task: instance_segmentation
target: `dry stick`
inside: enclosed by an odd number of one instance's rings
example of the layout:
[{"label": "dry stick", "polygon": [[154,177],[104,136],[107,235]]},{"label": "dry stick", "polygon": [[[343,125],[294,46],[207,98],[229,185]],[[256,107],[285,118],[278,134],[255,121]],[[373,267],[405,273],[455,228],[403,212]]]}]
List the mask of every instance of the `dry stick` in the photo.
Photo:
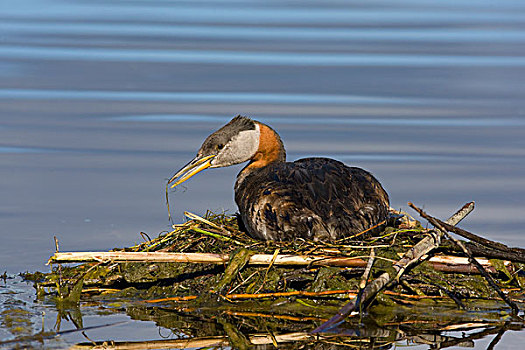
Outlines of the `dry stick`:
[{"label": "dry stick", "polygon": [[319,317],[307,317],[309,316],[301,317],[291,316],[287,315],[271,314],[267,314],[254,312],[250,312],[236,311],[227,310],[223,313],[232,316],[251,317],[270,318],[287,320],[297,322],[317,321],[322,320],[327,320]]},{"label": "dry stick", "polygon": [[337,240],[336,242],[339,242],[347,240],[354,239],[376,228],[386,223],[387,221],[388,220],[383,220],[377,224],[370,227],[352,236],[346,237],[342,239]]},{"label": "dry stick", "polygon": [[[240,283],[236,286],[232,288],[229,292],[229,293],[233,293],[234,291],[247,283],[254,275],[261,273],[257,270],[254,272]],[[242,276],[239,271],[238,273],[242,280]]]},{"label": "dry stick", "polygon": [[520,262],[525,262],[525,249],[521,248],[511,248],[504,244],[497,242],[489,240],[478,235],[472,233],[463,229],[450,225],[436,218],[432,217],[433,220],[438,223],[444,228],[448,231],[455,233],[461,236],[488,248],[499,251],[504,252],[508,254],[507,259],[511,259],[516,260]]},{"label": "dry stick", "polygon": [[[147,252],[72,252],[56,253],[49,259],[48,263],[67,262],[109,261],[120,262],[128,262],[132,261],[143,262],[166,262],[199,263],[224,264],[228,262],[230,257],[228,254],[198,253]],[[354,257],[313,256],[301,255],[279,254],[275,258],[273,265],[296,265],[355,267],[362,267],[366,266],[366,262],[360,258]],[[269,265],[274,258],[274,254],[255,254],[249,259],[249,264],[254,265]]]},{"label": "dry stick", "polygon": [[375,252],[373,248],[370,252],[370,256],[366,267],[364,273],[363,273],[361,281],[359,285],[360,290],[364,289],[366,286],[367,281],[370,275],[371,270],[375,259]]},{"label": "dry stick", "polygon": [[470,262],[476,266],[480,272],[482,276],[486,279],[489,284],[498,294],[511,308],[514,315],[518,315],[519,311],[520,311],[517,305],[511,300],[508,297],[499,287],[494,280],[490,275],[483,267],[472,255],[462,242],[453,237],[447,232],[447,228],[444,227],[434,218],[426,213],[421,209],[410,203],[407,204],[415,210],[423,217],[439,230],[441,231],[465,253],[468,257]]},{"label": "dry stick", "polygon": [[149,303],[156,303],[170,301],[174,301],[178,302],[183,301],[189,301],[194,300],[198,298],[199,297],[195,295],[192,295],[188,296],[183,296],[173,297],[163,298],[157,299],[145,300],[142,302]]},{"label": "dry stick", "polygon": [[296,296],[313,297],[330,295],[339,294],[346,294],[355,295],[357,291],[353,290],[327,290],[329,291],[314,292],[302,291],[280,292],[271,293],[249,294],[230,294],[225,296],[231,299],[245,299],[258,298],[279,297]]},{"label": "dry stick", "polygon": [[[229,301],[237,300],[258,299],[274,298],[296,296],[307,297],[312,298],[330,296],[341,294],[345,294],[351,297],[357,297],[357,290],[327,290],[329,291],[313,292],[300,291],[286,292],[281,292],[258,294],[230,294],[222,297]],[[413,295],[386,290],[383,293],[390,296],[406,299],[405,302],[409,302],[410,299],[415,299],[419,300],[424,299],[445,299],[446,297],[441,296],[419,295]],[[196,300],[199,296],[193,295],[188,296],[183,296],[163,298],[159,299],[143,300],[142,302],[147,303],[178,302],[184,302]],[[484,298],[487,300],[494,300],[494,298]],[[525,302],[521,300],[514,300],[517,302]]]},{"label": "dry stick", "polygon": [[[158,252],[124,252],[115,251],[111,252],[72,252],[56,253],[49,259],[48,263],[94,262],[168,262],[191,263],[226,264],[229,260],[229,254],[199,253],[179,253],[156,251]],[[365,267],[367,262],[358,257],[311,256],[305,255],[296,255],[280,254],[275,258],[274,265],[285,266],[328,266],[351,267]],[[477,273],[478,271],[476,267],[469,263],[467,258],[451,256],[435,256],[428,260],[431,265],[436,271],[462,273]],[[254,254],[250,259],[248,264],[253,265],[268,265],[273,261],[273,254]],[[491,264],[489,260],[478,258],[479,262],[492,272],[496,272],[496,268]],[[507,266],[510,266],[510,262],[504,261]]]},{"label": "dry stick", "polygon": [[[358,294],[356,298],[358,300],[357,302],[360,306],[364,305],[358,301],[362,300],[361,299],[368,280],[375,260],[375,250],[371,248],[370,255],[370,256],[366,267],[361,279],[359,286],[359,290]],[[360,309],[360,319],[362,316],[362,308],[361,306]]]},{"label": "dry stick", "polygon": [[[400,277],[409,266],[419,261],[420,258],[439,246],[443,232],[439,232],[436,234],[432,234],[424,238],[414,246],[393,266],[397,274],[394,278],[387,272],[384,273],[365,287],[361,301],[355,298],[340,309],[331,319],[312,331],[312,333],[318,333],[326,331],[340,323],[351,313],[355,310],[359,302],[367,302],[372,299],[377,293],[395,279]],[[474,201],[466,204],[446,221],[450,224],[456,225],[474,209]]]},{"label": "dry stick", "polygon": [[[402,259],[397,262],[394,266],[397,272],[397,278],[399,278],[409,266],[418,261],[422,257],[440,245],[441,239],[443,232],[433,233],[431,231],[430,235],[424,238],[408,251],[405,254]],[[448,223],[452,225],[456,225],[474,209],[474,201],[466,204],[446,221]]]},{"label": "dry stick", "polygon": [[[253,294],[228,294],[223,296],[229,300],[234,300],[255,299],[274,298],[296,296],[314,298],[341,294],[345,294],[349,297],[353,297],[357,296],[357,290],[326,290],[328,291],[314,292],[302,291],[280,292]],[[445,297],[441,296],[419,295],[413,295],[386,290],[383,294],[408,299],[444,299]],[[196,300],[199,296],[195,295],[191,295],[189,296],[179,296],[156,299],[144,300],[145,303],[157,303],[170,301],[181,302]]]},{"label": "dry stick", "polygon": [[[465,246],[471,251],[473,255],[479,256],[483,256],[489,259],[496,259],[512,261],[512,262],[525,263],[525,255],[516,254],[515,252],[509,252],[496,249],[490,247],[486,247],[480,244],[473,242],[465,242]],[[515,249],[514,247],[510,249]]]},{"label": "dry stick", "polygon": [[[249,294],[229,294],[225,295],[226,298],[232,300],[253,299],[287,297],[292,296],[314,297],[326,296],[338,294],[347,294],[352,296],[352,297],[356,295],[356,290],[327,290],[329,291],[314,292],[302,291],[280,292],[271,293]],[[184,296],[182,297],[173,297],[158,299],[146,300],[143,302],[150,303],[155,303],[169,301],[188,301],[197,299],[197,296]]]}]

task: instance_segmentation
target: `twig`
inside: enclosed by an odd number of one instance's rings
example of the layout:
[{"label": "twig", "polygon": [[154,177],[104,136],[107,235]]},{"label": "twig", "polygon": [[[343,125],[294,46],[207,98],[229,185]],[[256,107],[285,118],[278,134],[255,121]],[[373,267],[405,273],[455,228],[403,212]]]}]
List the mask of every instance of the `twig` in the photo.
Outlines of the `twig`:
[{"label": "twig", "polygon": [[[327,290],[329,291],[314,292],[302,291],[280,292],[271,293],[249,294],[229,294],[225,295],[226,298],[231,300],[250,299],[275,298],[295,296],[310,297],[316,297],[333,295],[340,294],[346,294],[351,296],[355,296],[357,291],[355,290]],[[186,296],[182,297],[173,297],[157,299],[147,300],[143,302],[150,303],[155,303],[169,301],[188,301],[197,299],[197,296]]]},{"label": "twig", "polygon": [[442,225],[433,217],[424,212],[423,210],[415,206],[411,203],[408,204],[419,213],[423,217],[427,220],[434,226],[441,231],[464,252],[468,257],[470,262],[476,266],[481,274],[487,281],[489,284],[507,304],[511,307],[514,315],[518,315],[519,311],[519,307],[511,300],[508,297],[499,287],[494,280],[490,275],[478,261],[472,256],[471,252],[467,249],[463,243],[452,236],[448,233],[448,229]]},{"label": "twig", "polygon": [[[273,298],[290,297],[295,296],[312,298],[344,294],[348,297],[353,297],[357,296],[358,290],[328,290],[326,291],[314,292],[302,291],[280,292],[253,294],[228,294],[223,296],[229,300],[260,299]],[[408,299],[443,299],[446,298],[442,296],[424,295],[413,295],[402,293],[386,290],[384,294],[396,297]],[[165,298],[145,300],[142,302],[149,303],[158,303],[170,301],[181,302],[196,300],[199,297],[196,295],[191,295],[187,296],[178,296]]]},{"label": "twig", "polygon": [[[69,262],[103,261],[126,262],[134,261],[141,262],[170,262],[193,263],[200,263],[223,264],[228,262],[230,256],[226,254],[200,253],[183,253],[161,252],[114,252],[70,252],[56,253],[49,259],[48,263]],[[366,265],[366,261],[359,258],[349,257],[315,256],[280,254],[274,260],[274,265],[319,266],[362,267]],[[273,254],[255,254],[250,257],[249,264],[254,265],[269,265],[274,258]]]},{"label": "twig", "polygon": [[303,316],[305,317],[300,317],[285,315],[272,314],[268,314],[253,312],[244,312],[240,311],[240,312],[228,310],[224,311],[225,314],[233,316],[252,317],[271,318],[280,319],[297,322],[323,321],[327,319],[316,317],[311,317]]},{"label": "twig", "polygon": [[367,281],[370,275],[371,270],[375,259],[375,252],[373,248],[370,252],[370,256],[366,267],[364,273],[363,273],[361,281],[359,285],[360,290],[364,289],[366,286]]},{"label": "twig", "polygon": [[[230,292],[231,293],[232,293],[239,288],[247,283],[251,278],[257,274],[261,273],[257,270],[254,272],[244,280],[236,286],[231,289]],[[240,272],[239,273],[239,277],[240,275],[242,280],[242,276]]]},{"label": "twig", "polygon": [[[94,261],[99,262],[167,262],[190,263],[226,264],[231,257],[227,254],[201,253],[185,253],[163,252],[159,251],[155,252],[131,252],[114,251],[110,252],[68,252],[56,253],[49,259],[48,264],[55,263],[88,262]],[[275,258],[273,264],[277,266],[327,266],[350,267],[365,267],[368,263],[359,257],[343,257],[320,255],[315,255],[311,256],[303,255],[278,254]],[[467,258],[451,256],[435,256],[428,260],[429,264],[437,271],[463,273],[478,273],[477,268],[468,262]],[[269,265],[275,257],[271,254],[255,254],[249,258],[248,265]],[[497,272],[488,259],[475,258],[482,264],[492,272]],[[396,265],[402,264],[403,258]],[[503,263],[510,266],[510,262]]]},{"label": "twig", "polygon": [[343,238],[336,241],[337,242],[342,242],[348,240],[354,239],[376,228],[386,223],[387,221],[388,220],[383,220],[377,224],[370,227],[352,236],[346,237]]},{"label": "twig", "polygon": [[[444,232],[439,232],[436,234],[432,233],[428,236],[424,238],[410,250],[405,253],[404,257],[400,260],[394,266],[397,272],[397,278],[399,278],[409,266],[418,261],[422,257],[439,246],[441,241],[441,238]],[[466,204],[446,221],[452,225],[456,225],[474,209],[474,201]],[[408,203],[409,207],[412,203]]]},{"label": "twig", "polygon": [[375,260],[375,251],[373,248],[370,252],[370,256],[366,267],[361,279],[359,286],[359,290],[356,302],[359,306],[360,319],[362,317],[363,305],[360,301],[361,301],[365,287],[369,278],[372,267]]},{"label": "twig", "polygon": [[355,295],[356,291],[354,290],[329,290],[327,291],[315,292],[301,291],[281,292],[271,293],[249,294],[230,294],[226,296],[230,299],[243,299],[262,298],[266,298],[270,297],[274,298],[279,297],[298,296],[307,297],[315,297],[331,295],[340,294]]},{"label": "twig", "polygon": [[199,297],[195,295],[192,295],[188,296],[182,296],[174,297],[162,298],[158,299],[144,300],[144,302],[149,303],[156,303],[170,301],[174,301],[178,302],[185,301],[189,301],[194,300],[198,298]]},{"label": "twig", "polygon": [[[425,237],[413,247],[393,266],[397,274],[394,278],[399,278],[408,267],[419,261],[419,259],[427,254],[431,251],[439,246],[442,233],[437,234]],[[346,316],[356,309],[358,300],[355,298],[341,308],[331,319],[312,331],[312,333],[318,333],[326,331],[342,322]],[[389,273],[385,272],[379,277],[368,285],[363,292],[361,303],[370,301],[382,289],[394,280]],[[474,204],[472,201],[464,206],[446,221],[453,225],[458,223],[474,209]]]},{"label": "twig", "polygon": [[[472,253],[477,256],[483,256],[492,259],[500,259],[509,260],[513,262],[525,263],[525,256],[521,256],[521,255],[514,252],[498,250],[499,249],[494,249],[490,247],[486,247],[477,243],[473,242],[465,242],[465,244]],[[455,248],[453,245],[451,248]],[[515,249],[514,247],[509,249]]]},{"label": "twig", "polygon": [[[468,239],[492,250],[501,251],[507,253],[507,259],[513,258],[513,260],[525,263],[525,249],[516,247],[514,248],[509,247],[506,245],[498,242],[492,241],[480,236],[460,228],[448,224],[432,216],[432,220],[437,223],[443,228],[447,231],[455,233],[458,235]],[[431,222],[435,226],[435,225]]]}]

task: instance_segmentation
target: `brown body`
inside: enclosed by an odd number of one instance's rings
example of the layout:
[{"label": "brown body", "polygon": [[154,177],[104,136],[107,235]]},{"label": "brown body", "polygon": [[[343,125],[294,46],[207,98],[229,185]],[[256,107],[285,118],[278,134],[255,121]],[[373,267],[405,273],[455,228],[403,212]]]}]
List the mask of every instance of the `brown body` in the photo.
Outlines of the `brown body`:
[{"label": "brown body", "polygon": [[260,124],[261,136],[258,150],[252,162],[241,171],[235,186],[235,199],[240,211],[241,217],[248,233],[254,237],[266,240],[290,240],[296,237],[316,240],[331,241],[366,230],[385,219],[388,213],[389,203],[388,195],[377,180],[365,170],[354,167],[349,167],[338,161],[326,158],[306,158],[291,162],[285,162],[284,148],[277,134],[270,127]]}]

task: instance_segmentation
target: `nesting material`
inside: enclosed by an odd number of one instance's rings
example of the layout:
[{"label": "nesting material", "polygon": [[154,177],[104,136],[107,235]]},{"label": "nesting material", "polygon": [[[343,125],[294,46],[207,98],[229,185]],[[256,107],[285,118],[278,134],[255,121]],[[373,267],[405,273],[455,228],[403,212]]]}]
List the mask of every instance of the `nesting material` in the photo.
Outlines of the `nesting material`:
[{"label": "nesting material", "polygon": [[[405,213],[392,211],[391,219],[383,225],[381,233],[374,235],[364,232],[332,243],[314,242],[299,238],[290,242],[265,242],[253,239],[239,229],[237,217],[223,214],[206,213],[203,217],[186,212],[189,220],[156,237],[130,247],[106,252],[57,252],[49,259],[54,270],[36,285],[40,295],[54,295],[73,303],[121,299],[142,302],[146,308],[161,305],[190,313],[205,310],[219,317],[227,315],[238,317],[265,318],[266,323],[276,322],[280,325],[300,322],[300,331],[326,331],[344,318],[351,324],[356,311],[367,311],[377,325],[418,320],[431,328],[448,317],[425,314],[429,305],[451,312],[449,319],[459,320],[457,311],[472,308],[502,309],[516,315],[522,306],[525,278],[522,274],[523,262],[518,259],[502,259],[498,244],[487,247],[475,242],[463,242],[463,248],[459,247],[441,231],[426,228]],[[440,229],[449,230],[473,209],[473,204],[468,204],[447,222],[450,227]],[[464,248],[476,251],[476,262],[464,254]],[[474,322],[467,314],[461,313],[460,322]],[[505,247],[517,255],[521,254],[521,249]],[[495,286],[479,271],[489,274]],[[285,330],[297,331],[295,326]],[[501,299],[502,292],[508,300]]]}]

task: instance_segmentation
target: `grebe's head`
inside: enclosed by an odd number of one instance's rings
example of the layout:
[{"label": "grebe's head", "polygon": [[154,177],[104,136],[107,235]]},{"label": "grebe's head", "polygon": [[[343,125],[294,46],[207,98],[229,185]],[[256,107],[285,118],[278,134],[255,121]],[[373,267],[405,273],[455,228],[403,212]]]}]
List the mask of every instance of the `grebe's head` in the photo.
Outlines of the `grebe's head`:
[{"label": "grebe's head", "polygon": [[199,172],[207,168],[215,168],[228,166],[245,162],[252,159],[259,149],[260,135],[260,125],[263,125],[249,118],[241,116],[236,116],[228,123],[215,132],[208,136],[198,151],[196,157],[175,174],[171,178],[168,183],[172,188],[180,184]]}]

